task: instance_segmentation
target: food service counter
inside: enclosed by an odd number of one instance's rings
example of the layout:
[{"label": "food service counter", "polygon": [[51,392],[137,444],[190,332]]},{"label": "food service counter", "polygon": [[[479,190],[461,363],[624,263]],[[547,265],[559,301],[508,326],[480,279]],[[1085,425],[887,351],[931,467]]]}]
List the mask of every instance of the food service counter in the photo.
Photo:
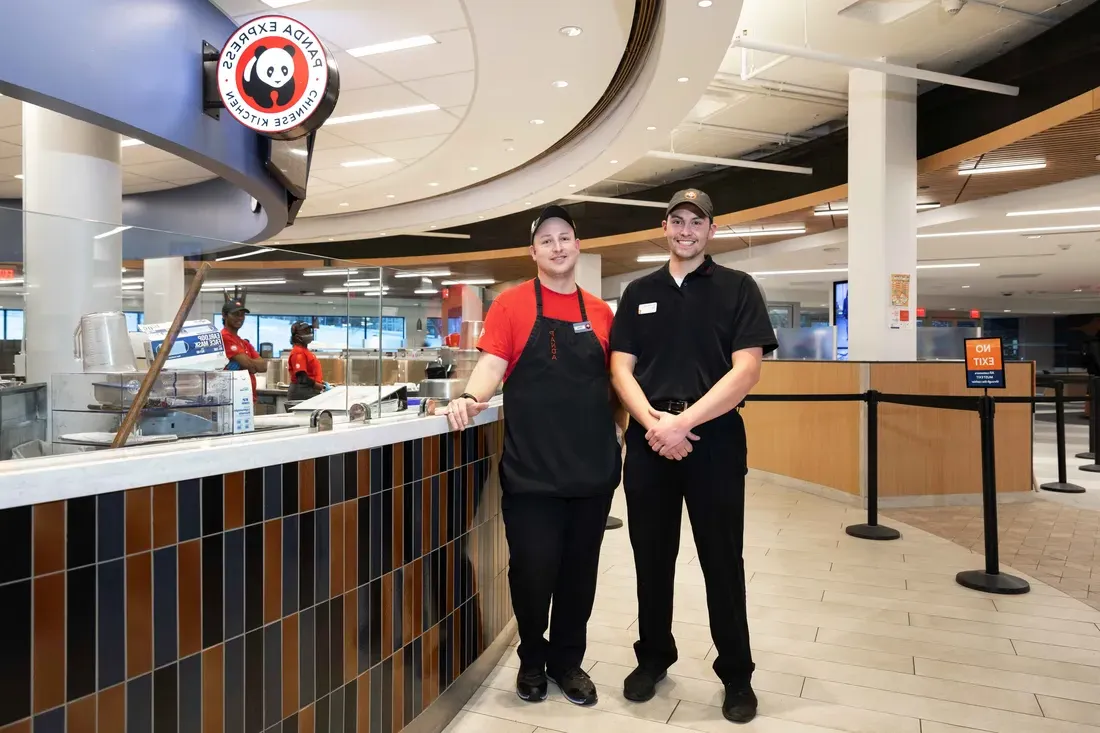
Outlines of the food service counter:
[{"label": "food service counter", "polygon": [[0,677],[7,686],[0,702],[0,731],[75,730],[109,733],[130,730],[268,731],[281,730],[440,731],[506,650],[513,626],[497,464],[502,445],[502,409],[498,400],[466,432],[451,433],[444,417],[413,417],[337,426],[331,433],[294,429],[0,463],[0,601],[6,640],[0,653]]},{"label": "food service counter", "polygon": [[[751,402],[742,410],[747,429],[750,469],[790,479],[800,488],[820,491],[833,498],[860,503],[866,496],[866,404],[854,402]],[[978,503],[981,499],[981,463],[978,413],[885,404],[879,404],[878,475],[881,507]],[[764,360],[756,394],[858,394],[870,389],[883,393],[914,395],[980,395],[982,391],[966,389],[964,362],[860,362]],[[996,407],[995,440],[997,489],[1001,502],[1028,497],[1032,489],[1032,419],[1030,404],[1001,404]],[[995,396],[1029,396],[1034,394],[1035,365],[1031,362],[1006,362],[1007,389],[990,391]]]}]

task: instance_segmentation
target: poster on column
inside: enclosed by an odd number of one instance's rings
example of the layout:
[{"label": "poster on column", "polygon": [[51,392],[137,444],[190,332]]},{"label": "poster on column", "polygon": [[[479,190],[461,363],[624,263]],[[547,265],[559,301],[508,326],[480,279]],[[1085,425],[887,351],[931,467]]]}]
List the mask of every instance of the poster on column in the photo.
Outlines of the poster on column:
[{"label": "poster on column", "polygon": [[901,274],[895,273],[890,276],[890,286],[889,327],[894,330],[911,330],[914,323],[911,310],[911,279],[908,273]]},{"label": "poster on column", "polygon": [[997,337],[988,338],[974,338],[965,340],[966,367],[966,379],[968,388],[981,388],[985,389],[996,388],[1002,389],[1006,387],[1006,382],[1003,358],[1003,350],[1001,338]]}]

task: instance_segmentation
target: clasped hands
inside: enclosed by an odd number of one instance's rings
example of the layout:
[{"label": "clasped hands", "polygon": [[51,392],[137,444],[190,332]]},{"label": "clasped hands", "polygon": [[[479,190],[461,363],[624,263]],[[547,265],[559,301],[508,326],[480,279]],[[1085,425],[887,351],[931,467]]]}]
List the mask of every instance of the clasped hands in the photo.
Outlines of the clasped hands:
[{"label": "clasped hands", "polygon": [[658,421],[648,429],[645,437],[651,448],[661,456],[673,460],[682,460],[693,451],[692,442],[699,440],[699,436],[695,435],[683,420],[682,416],[656,410],[650,407],[649,412],[651,417]]}]

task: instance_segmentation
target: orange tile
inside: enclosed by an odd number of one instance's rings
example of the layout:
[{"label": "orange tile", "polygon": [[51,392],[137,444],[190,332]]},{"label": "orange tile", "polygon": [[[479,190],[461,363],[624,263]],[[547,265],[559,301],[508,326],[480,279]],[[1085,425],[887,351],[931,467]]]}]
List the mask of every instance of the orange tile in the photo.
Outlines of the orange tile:
[{"label": "orange tile", "polygon": [[153,541],[155,549],[175,544],[177,540],[177,508],[176,483],[153,486]]},{"label": "orange tile", "polygon": [[393,619],[391,610],[393,606],[393,597],[394,593],[393,586],[394,573],[388,573],[382,577],[381,605],[382,611],[382,660],[393,653]]},{"label": "orange tile", "polygon": [[351,590],[358,587],[358,501],[350,501],[345,505],[344,514],[344,559],[345,575],[344,586],[345,590]]},{"label": "orange tile", "polygon": [[344,512],[346,504],[339,503],[331,506],[329,520],[330,520],[329,537],[330,544],[329,553],[330,563],[329,567],[330,577],[329,581],[331,598],[342,595],[344,588]]},{"label": "orange tile", "polygon": [[370,733],[370,672],[369,671],[358,677],[357,714],[357,729],[358,733]]},{"label": "orange tile", "polygon": [[152,671],[153,666],[152,615],[153,606],[152,581],[152,553],[143,553],[126,558],[126,632],[127,678],[133,678]]},{"label": "orange tile", "polygon": [[68,704],[66,710],[66,733],[97,733],[96,696],[93,694]]},{"label": "orange tile", "polygon": [[404,670],[404,649],[400,649],[393,655],[392,666],[392,733],[399,733],[405,727],[404,712],[404,683],[405,679]]},{"label": "orange tile", "polygon": [[[0,728],[0,733],[32,733],[31,724],[31,719],[26,719],[21,721],[14,723],[8,725]],[[367,728],[360,727],[359,731],[367,731]]]},{"label": "orange tile", "polygon": [[392,445],[393,467],[393,474],[394,486],[398,487],[403,485],[405,480],[404,475],[404,443],[397,443]]},{"label": "orange tile", "polygon": [[244,527],[244,492],[245,476],[244,472],[233,472],[225,475],[224,480],[223,498],[224,528],[228,530]]},{"label": "orange tile", "polygon": [[365,496],[370,494],[370,450],[359,450],[357,457],[357,495],[360,497]]},{"label": "orange tile", "polygon": [[152,493],[150,487],[142,487],[125,492],[125,551],[127,555],[148,551],[152,544]]},{"label": "orange tile", "polygon": [[126,695],[125,684],[120,684],[98,693],[98,733],[111,733],[124,731],[126,718]]},{"label": "orange tile", "polygon": [[[301,711],[298,718],[299,724],[299,733],[315,733],[315,710],[312,704]],[[367,727],[360,727],[357,733],[369,733]]]},{"label": "orange tile", "polygon": [[282,695],[283,717],[288,717],[299,710],[299,618],[298,614],[293,614],[282,620],[282,678],[283,684]]},{"label": "orange tile", "polygon": [[315,490],[316,481],[315,464],[314,459],[299,461],[299,511],[305,512],[314,510],[316,505]]},{"label": "orange tile", "polygon": [[61,573],[35,578],[33,589],[33,616],[34,620],[33,637],[33,709],[35,713],[40,713],[65,703],[66,656],[65,635],[65,577]]},{"label": "orange tile", "polygon": [[65,569],[66,531],[65,501],[34,505],[33,509],[34,555],[33,559],[35,576],[61,571]]},{"label": "orange tile", "polygon": [[207,649],[202,655],[202,686],[203,690],[202,705],[202,714],[203,718],[202,733],[223,733],[224,723],[224,646],[220,644]]},{"label": "orange tile", "polygon": [[194,540],[179,545],[178,554],[178,612],[179,652],[181,658],[201,651],[202,643],[201,547],[199,540]]},{"label": "orange tile", "polygon": [[400,568],[405,564],[404,553],[404,496],[405,486],[396,484],[393,493],[393,519],[392,542],[393,568]]}]

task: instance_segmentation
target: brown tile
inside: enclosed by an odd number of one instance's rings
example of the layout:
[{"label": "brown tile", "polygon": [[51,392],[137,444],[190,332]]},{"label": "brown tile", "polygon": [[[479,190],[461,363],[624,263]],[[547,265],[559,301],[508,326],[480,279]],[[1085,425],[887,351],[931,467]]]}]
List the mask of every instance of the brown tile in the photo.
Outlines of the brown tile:
[{"label": "brown tile", "polygon": [[176,483],[153,486],[153,541],[155,549],[175,544],[177,540],[177,510]]},{"label": "brown tile", "polygon": [[244,492],[245,476],[244,472],[234,472],[224,475],[223,502],[224,528],[228,530],[244,527],[245,518],[244,501]]},{"label": "brown tile", "polygon": [[201,651],[202,646],[201,622],[202,618],[201,569],[201,547],[199,539],[180,544],[178,550],[178,610],[179,652],[181,658]]},{"label": "brown tile", "polygon": [[299,614],[293,614],[283,619],[281,626],[282,632],[282,713],[284,718],[288,717],[299,710]]},{"label": "brown tile", "polygon": [[[0,733],[32,733],[31,724],[31,719],[26,719],[21,721],[14,723],[8,725],[0,728]],[[360,731],[365,731],[369,729],[360,727]]]},{"label": "brown tile", "polygon": [[[312,704],[303,709],[299,714],[299,733],[316,733],[315,728],[315,710]],[[368,733],[368,727],[360,727],[357,733]]]},{"label": "brown tile", "polygon": [[66,537],[66,525],[65,502],[52,502],[33,506],[33,551],[34,575],[40,575],[62,571],[65,567]]},{"label": "brown tile", "polygon": [[153,605],[152,588],[152,556],[149,552],[128,557],[126,561],[126,631],[127,677],[132,678],[148,673],[153,669],[152,616]]},{"label": "brown tile", "polygon": [[405,693],[404,686],[405,677],[404,672],[404,650],[400,649],[393,655],[392,666],[392,733],[399,733],[405,727],[404,712],[404,697]]},{"label": "brown tile", "polygon": [[202,714],[203,720],[202,733],[223,733],[224,725],[224,646],[219,644],[206,650],[202,656]]},{"label": "brown tile", "polygon": [[96,696],[93,694],[68,704],[66,708],[66,733],[97,733]]},{"label": "brown tile", "polygon": [[306,512],[314,510],[316,506],[316,463],[315,459],[302,460],[298,462],[299,480],[299,512]]},{"label": "brown tile", "polygon": [[344,515],[344,559],[345,575],[344,586],[345,590],[351,590],[358,587],[358,508],[357,501],[352,501],[345,504]]},{"label": "brown tile", "polygon": [[[454,618],[455,640],[454,642],[456,646],[464,639],[464,635],[461,630],[463,621],[462,607],[459,607],[454,610]],[[455,652],[452,656],[452,679],[457,679],[461,673],[461,660],[462,656],[457,648]]]},{"label": "brown tile", "polygon": [[369,733],[370,729],[370,672],[368,671],[358,677],[357,714],[357,733]]},{"label": "brown tile", "polygon": [[382,659],[386,658],[393,653],[393,616],[392,612],[394,592],[393,586],[394,573],[388,573],[382,577],[381,605],[382,613]]},{"label": "brown tile", "polygon": [[33,636],[33,709],[35,713],[40,713],[65,703],[66,657],[65,632],[65,578],[62,573],[35,578],[33,590],[33,617],[34,621]]},{"label": "brown tile", "polygon": [[343,614],[344,626],[343,632],[344,646],[344,683],[350,683],[356,676],[358,669],[358,632],[357,593],[354,589],[345,594],[343,604],[344,610]]},{"label": "brown tile", "polygon": [[393,492],[392,552],[394,569],[399,568],[405,564],[404,551],[404,492],[406,487],[402,485],[395,485]]},{"label": "brown tile", "polygon": [[120,684],[100,692],[97,697],[98,715],[98,733],[120,733],[126,729],[126,695],[125,684]]},{"label": "brown tile", "polygon": [[282,604],[282,535],[281,520],[277,519],[264,523],[264,619],[265,623],[271,623],[278,620],[281,616]]},{"label": "brown tile", "polygon": [[402,630],[403,634],[402,645],[409,645],[414,638],[414,607],[415,603],[414,590],[414,577],[413,566],[408,566],[402,574],[403,581],[402,598]]},{"label": "brown tile", "polygon": [[404,473],[404,457],[405,443],[396,443],[392,445],[393,465],[393,474],[394,486],[398,487],[403,485],[405,480]]},{"label": "brown tile", "polygon": [[330,597],[336,597],[342,595],[344,590],[344,515],[346,504],[340,503],[331,506],[329,518],[330,523],[329,534],[330,547],[329,549]]},{"label": "brown tile", "polygon": [[125,554],[132,554],[149,551],[152,544],[152,490],[148,487],[142,487],[125,492]]},{"label": "brown tile", "polygon": [[359,450],[357,457],[357,496],[362,497],[370,494],[370,450]]}]

